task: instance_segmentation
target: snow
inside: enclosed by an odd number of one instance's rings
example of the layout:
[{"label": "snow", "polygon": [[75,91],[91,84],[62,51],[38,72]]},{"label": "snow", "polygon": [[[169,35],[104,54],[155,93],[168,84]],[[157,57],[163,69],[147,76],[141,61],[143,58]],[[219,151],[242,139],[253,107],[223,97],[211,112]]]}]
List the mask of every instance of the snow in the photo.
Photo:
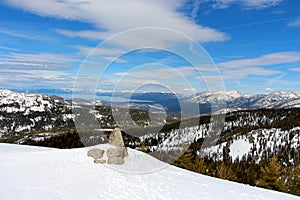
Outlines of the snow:
[{"label": "snow", "polygon": [[240,108],[232,108],[228,107],[226,108],[220,109],[214,112],[213,114],[226,114],[232,112],[241,111],[246,109]]},{"label": "snow", "polygon": [[252,145],[248,142],[250,141],[240,140],[234,140],[230,147],[230,151],[229,155],[234,158],[240,157],[240,158],[244,155],[246,155],[250,152],[251,148]]},{"label": "snow", "polygon": [[[231,156],[234,161],[237,158],[241,159],[244,156],[242,155],[247,155],[250,151],[252,146],[249,142],[241,137],[233,141],[231,145],[230,143],[229,150],[230,148],[229,156]],[[218,145],[215,145],[208,148],[206,148],[200,151],[205,155],[211,155],[215,154],[216,155],[218,160],[222,160],[223,158],[223,149],[227,144],[227,142],[225,142]]]},{"label": "snow", "polygon": [[65,121],[69,119],[74,119],[75,118],[75,114],[64,114],[62,115],[63,117],[64,122]]},{"label": "snow", "polygon": [[8,90],[0,90],[0,105],[5,104],[10,105],[8,104],[12,104],[16,103],[21,107],[15,107],[7,106],[0,109],[2,111],[6,111],[7,113],[11,113],[22,112],[29,113],[29,111],[43,112],[45,111],[45,107],[51,108],[53,104],[49,101],[49,97],[45,95],[39,94],[29,94],[13,92]]},{"label": "snow", "polygon": [[[0,153],[1,159],[0,172],[0,177],[1,199],[44,199],[42,200],[53,199],[73,200],[80,199],[183,199],[229,200],[233,199],[246,200],[250,199],[265,200],[295,200],[300,198],[291,195],[249,186],[205,176],[191,172],[165,164],[141,152],[129,149],[129,155],[125,162],[125,165],[121,166],[94,164],[91,158],[86,156],[87,148],[64,150],[36,147],[0,144]],[[100,147],[109,148],[107,144]]]},{"label": "snow", "polygon": [[[7,157],[10,157],[11,154],[22,154],[28,152],[35,152],[52,151],[56,151],[58,150],[54,148],[38,147],[34,147],[22,145],[17,145],[2,143],[0,143],[0,155],[1,159],[3,159]],[[8,154],[7,155],[7,156],[4,155]]]}]

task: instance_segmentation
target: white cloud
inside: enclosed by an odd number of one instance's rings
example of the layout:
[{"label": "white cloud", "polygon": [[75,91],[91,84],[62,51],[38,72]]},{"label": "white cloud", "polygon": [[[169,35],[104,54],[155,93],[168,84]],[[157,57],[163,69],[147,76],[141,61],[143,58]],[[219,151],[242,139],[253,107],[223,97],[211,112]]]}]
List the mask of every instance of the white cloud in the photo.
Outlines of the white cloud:
[{"label": "white cloud", "polygon": [[241,3],[245,5],[248,8],[252,8],[261,9],[274,6],[278,5],[284,1],[285,0],[242,0],[242,2]]},{"label": "white cloud", "polygon": [[298,72],[300,72],[300,68],[290,68],[289,71]]},{"label": "white cloud", "polygon": [[1,68],[0,71],[1,79],[0,86],[6,88],[15,88],[19,87],[24,88],[45,87],[50,88],[54,87],[58,88],[65,87],[72,87],[74,84],[74,79],[73,75],[58,71],[40,70],[24,70]]},{"label": "white cloud", "polygon": [[[178,11],[179,7],[185,5],[183,0],[162,1],[160,0],[141,0],[137,1],[133,0],[114,0],[106,1],[88,0],[81,2],[68,0],[64,1],[50,0],[21,0],[8,0],[9,5],[15,6],[39,15],[46,16],[50,16],[59,18],[77,20],[91,23],[100,31],[79,31],[57,30],[58,33],[72,37],[82,37],[102,40],[107,37],[126,30],[145,27],[161,27],[178,31],[188,35],[196,40],[201,42],[216,41],[222,41],[227,38],[224,34],[208,27],[201,26],[193,22]],[[152,33],[146,33],[143,35],[133,35],[132,37],[128,37],[126,41],[122,40],[120,44],[123,45],[128,45],[131,43],[153,36]],[[163,34],[157,36],[153,42],[173,41],[175,39]]]},{"label": "white cloud", "polygon": [[[270,69],[270,66],[286,64],[291,63],[300,62],[300,52],[278,52],[276,53],[266,54],[255,58],[241,59],[218,63],[217,66],[222,70],[223,78],[226,80],[230,80],[246,78],[248,75],[267,76],[278,74],[283,74],[283,72],[278,70]],[[289,71],[297,71],[299,68],[293,68]]]},{"label": "white cloud", "polygon": [[81,60],[73,58],[72,57],[68,55],[49,53],[30,54],[20,53],[11,53],[10,56],[10,58],[17,60],[24,60],[38,62],[58,63],[63,63],[76,62]]},{"label": "white cloud", "polygon": [[119,58],[117,57],[105,57],[105,59],[113,62],[125,63],[128,61]]},{"label": "white cloud", "polygon": [[34,87],[47,87],[51,88],[54,87],[59,88],[68,86],[73,87],[75,76],[64,71],[73,67],[75,67],[71,65],[81,63],[81,60],[73,58],[71,56],[59,54],[47,53],[34,54],[16,53],[12,53],[0,58],[0,73],[1,79],[0,86],[6,88],[14,88],[19,87],[23,88]]},{"label": "white cloud", "polygon": [[164,80],[162,79],[169,80],[174,79],[180,76],[183,77],[190,77],[194,76],[199,75],[197,71],[194,67],[186,66],[175,68],[164,68],[160,66],[156,66],[150,67],[152,68],[146,66],[141,68],[134,71],[124,72],[119,72],[114,74],[114,75],[119,76],[125,76],[143,80],[144,78],[154,80]]},{"label": "white cloud", "polygon": [[225,80],[237,80],[245,78],[250,75],[263,76],[268,76],[283,73],[280,71],[276,70],[266,69],[259,67],[247,67],[249,68],[231,69],[224,69],[222,73],[222,78]]},{"label": "white cloud", "polygon": [[120,49],[112,48],[97,48],[85,46],[78,46],[74,47],[77,48],[80,52],[82,55],[87,56],[87,55],[92,56],[100,56],[111,55],[115,55],[122,54],[124,51]]},{"label": "white cloud", "polygon": [[201,5],[201,1],[195,1],[193,5],[193,8],[191,14],[190,14],[192,19],[195,20],[197,16],[197,14],[199,10]]},{"label": "white cloud", "polygon": [[81,31],[73,31],[61,29],[56,29],[55,31],[60,34],[65,36],[72,37],[82,37],[86,38],[97,39],[102,38],[99,36],[100,32],[96,31],[89,30]]},{"label": "white cloud", "polygon": [[293,27],[300,27],[300,17],[297,18],[293,21],[288,24],[288,26]]},{"label": "white cloud", "polygon": [[211,2],[213,3],[213,7],[219,9],[224,9],[229,7],[233,4],[239,4],[243,7],[247,9],[262,9],[278,5],[284,1],[285,0],[206,0],[206,2]]},{"label": "white cloud", "polygon": [[239,1],[237,0],[208,0],[214,2],[213,7],[219,9],[223,9],[228,8],[231,4],[236,3]]},{"label": "white cloud", "polygon": [[220,67],[224,69],[237,69],[241,68],[244,69],[250,67],[268,66],[273,65],[284,64],[288,63],[299,62],[300,60],[300,52],[278,52],[276,53],[266,54],[259,57],[247,59],[243,59],[230,61],[226,62],[221,62],[217,64]]},{"label": "white cloud", "polygon": [[185,88],[184,91],[189,92],[194,92],[198,90],[195,88]]},{"label": "white cloud", "polygon": [[10,69],[21,69],[21,68],[25,70],[31,69],[44,70],[62,70],[71,67],[71,63],[77,63],[82,61],[79,59],[72,58],[71,56],[59,54],[47,53],[32,54],[18,53],[11,53],[0,59],[0,65]]},{"label": "white cloud", "polygon": [[3,34],[15,37],[27,39],[32,40],[40,40],[44,41],[47,40],[51,40],[51,38],[45,37],[42,33],[38,33],[38,35],[35,31],[35,33],[26,33],[28,34],[18,32],[14,30],[10,30],[2,28],[0,28],[0,33]]},{"label": "white cloud", "polygon": [[265,88],[265,91],[272,91],[274,89],[270,88]]},{"label": "white cloud", "polygon": [[11,51],[19,51],[19,49],[9,47],[0,45],[0,49]]}]

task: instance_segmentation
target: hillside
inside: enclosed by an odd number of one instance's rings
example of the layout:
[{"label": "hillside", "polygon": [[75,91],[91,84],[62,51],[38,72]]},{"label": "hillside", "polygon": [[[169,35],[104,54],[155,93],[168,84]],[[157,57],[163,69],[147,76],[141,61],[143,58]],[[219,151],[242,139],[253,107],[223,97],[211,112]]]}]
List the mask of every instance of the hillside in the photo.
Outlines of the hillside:
[{"label": "hillside", "polygon": [[[87,150],[86,148],[68,150],[62,150],[4,144],[0,144],[0,155],[3,162],[0,166],[1,199],[25,199],[62,199],[66,200],[71,199],[140,199],[200,199],[214,200],[219,199],[226,200],[237,199],[241,200],[245,199],[270,200],[295,200],[300,198],[295,196],[249,186],[209,177],[164,164],[157,160],[141,152],[129,149],[129,156],[126,160],[125,165],[118,168],[105,165],[97,165],[93,163],[91,159],[86,156]],[[119,171],[124,170],[126,173]]]}]

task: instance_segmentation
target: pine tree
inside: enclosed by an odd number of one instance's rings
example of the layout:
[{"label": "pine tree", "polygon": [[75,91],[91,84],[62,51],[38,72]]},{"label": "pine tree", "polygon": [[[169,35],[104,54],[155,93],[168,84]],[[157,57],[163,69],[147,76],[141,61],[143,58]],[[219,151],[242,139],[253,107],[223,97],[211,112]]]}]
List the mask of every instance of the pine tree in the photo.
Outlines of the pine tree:
[{"label": "pine tree", "polygon": [[293,194],[300,196],[300,165],[299,165],[295,167],[292,167],[289,173],[289,192],[291,192]]},{"label": "pine tree", "polygon": [[194,153],[188,152],[190,153],[185,153],[176,160],[175,165],[182,168],[190,170],[196,172],[204,174],[206,171],[206,166],[205,161],[196,154]]},{"label": "pine tree", "polygon": [[143,153],[148,153],[149,152],[148,147],[145,140],[143,140],[140,144],[140,148],[139,146],[140,151],[145,152]]},{"label": "pine tree", "polygon": [[206,172],[206,165],[204,160],[198,156],[196,156],[195,159],[193,167],[193,171],[203,174]]},{"label": "pine tree", "polygon": [[225,179],[235,181],[237,180],[237,178],[235,174],[230,166],[229,167],[225,165],[225,162],[223,162],[218,166],[217,167],[217,177],[222,178],[220,179]]},{"label": "pine tree", "polygon": [[277,162],[277,158],[278,157],[274,156],[273,157],[272,156],[268,165],[264,167],[261,167],[261,177],[259,181],[258,182],[258,186],[274,190],[283,191],[287,191],[287,188],[285,183],[285,179],[284,172],[281,165]]}]

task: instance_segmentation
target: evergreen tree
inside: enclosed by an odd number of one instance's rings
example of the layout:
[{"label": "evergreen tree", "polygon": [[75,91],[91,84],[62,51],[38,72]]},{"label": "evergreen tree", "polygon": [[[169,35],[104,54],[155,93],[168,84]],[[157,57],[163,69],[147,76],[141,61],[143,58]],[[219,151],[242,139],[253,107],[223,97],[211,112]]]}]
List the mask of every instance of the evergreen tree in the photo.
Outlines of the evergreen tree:
[{"label": "evergreen tree", "polygon": [[145,152],[143,153],[148,153],[149,151],[148,146],[145,140],[143,140],[140,144],[140,148],[139,146],[140,151]]},{"label": "evergreen tree", "polygon": [[300,165],[299,165],[295,167],[292,167],[289,173],[289,192],[291,192],[293,194],[300,196]]},{"label": "evergreen tree", "polygon": [[272,156],[268,165],[264,167],[261,167],[261,177],[259,181],[258,182],[258,186],[274,190],[283,191],[287,191],[287,187],[286,186],[284,172],[281,165],[277,162],[277,158],[278,157],[274,156],[273,157]]},{"label": "evergreen tree", "polygon": [[195,159],[193,167],[193,171],[203,174],[206,172],[206,165],[203,159],[198,156],[196,156]]},{"label": "evergreen tree", "polygon": [[200,158],[196,153],[188,152],[190,153],[185,153],[176,160],[175,165],[182,168],[190,170],[196,172],[204,174],[206,171],[206,165],[204,159]]},{"label": "evergreen tree", "polygon": [[217,177],[218,177],[222,179],[232,180],[233,181],[237,180],[237,178],[235,174],[230,166],[226,166],[225,162],[222,162],[217,168]]}]

